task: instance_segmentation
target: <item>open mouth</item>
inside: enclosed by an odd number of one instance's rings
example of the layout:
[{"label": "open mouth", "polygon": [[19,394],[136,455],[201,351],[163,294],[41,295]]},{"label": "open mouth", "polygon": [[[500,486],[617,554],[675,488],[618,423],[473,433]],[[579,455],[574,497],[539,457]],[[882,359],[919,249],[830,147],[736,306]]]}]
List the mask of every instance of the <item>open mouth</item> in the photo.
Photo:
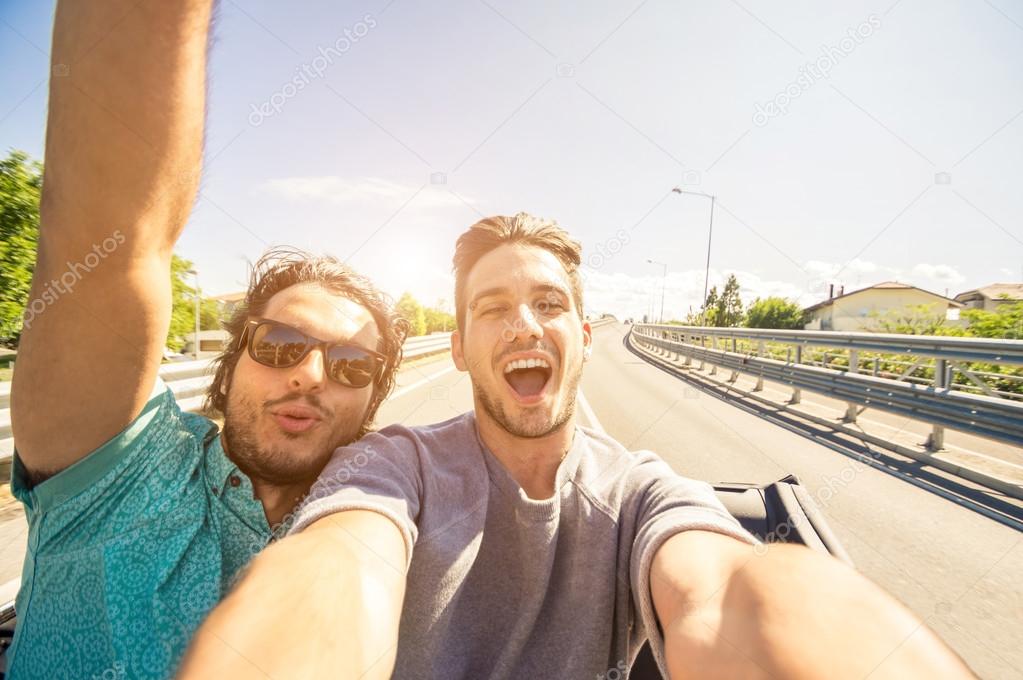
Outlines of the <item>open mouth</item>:
[{"label": "open mouth", "polygon": [[542,358],[516,359],[505,366],[503,375],[506,381],[514,392],[522,399],[526,400],[537,399],[543,392],[552,375],[552,370],[547,360]]}]

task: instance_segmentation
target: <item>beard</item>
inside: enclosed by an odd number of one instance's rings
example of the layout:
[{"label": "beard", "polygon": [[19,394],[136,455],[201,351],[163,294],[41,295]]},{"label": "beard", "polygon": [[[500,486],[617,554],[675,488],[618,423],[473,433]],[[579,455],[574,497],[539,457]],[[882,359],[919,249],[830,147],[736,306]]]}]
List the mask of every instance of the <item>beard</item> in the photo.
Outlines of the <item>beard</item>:
[{"label": "beard", "polygon": [[329,436],[322,442],[306,438],[303,433],[280,432],[285,439],[301,443],[305,448],[301,456],[282,448],[260,442],[257,432],[257,422],[268,406],[288,401],[303,402],[318,409],[325,414],[323,426],[338,422],[335,414],[329,413],[315,395],[298,396],[292,395],[265,403],[261,409],[244,396],[239,395],[235,400],[228,397],[223,432],[226,456],[244,473],[251,479],[256,479],[280,486],[302,483],[312,483],[322,470],[335,448],[345,445],[354,440],[359,429],[359,422],[352,426],[345,423],[331,431]]},{"label": "beard", "polygon": [[495,395],[491,394],[470,374],[474,394],[478,396],[483,409],[500,427],[513,436],[532,439],[546,436],[561,429],[573,417],[576,404],[578,385],[581,379],[582,371],[581,367],[568,379],[564,387],[566,400],[561,410],[546,418],[541,416],[538,407],[535,414],[528,411],[517,419],[508,415],[499,399]]}]

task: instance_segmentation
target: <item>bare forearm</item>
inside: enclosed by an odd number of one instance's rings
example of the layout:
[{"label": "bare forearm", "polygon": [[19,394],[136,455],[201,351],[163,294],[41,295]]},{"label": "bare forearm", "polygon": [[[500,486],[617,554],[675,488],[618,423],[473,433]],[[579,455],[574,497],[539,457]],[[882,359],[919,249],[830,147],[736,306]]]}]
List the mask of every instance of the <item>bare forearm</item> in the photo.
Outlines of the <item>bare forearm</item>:
[{"label": "bare forearm", "polygon": [[117,227],[128,237],[125,247],[131,252],[148,254],[154,247],[168,253],[184,225],[198,185],[205,110],[205,75],[207,43],[212,0],[173,0],[166,2],[127,0],[60,1],[54,31],[45,174],[41,222],[44,247],[85,253]]},{"label": "bare forearm", "polygon": [[12,390],[12,419],[19,455],[30,472],[40,478],[67,468],[119,432],[141,411],[156,379],[171,314],[170,263],[173,245],[184,226],[198,186],[204,117],[207,36],[212,0],[77,0],[60,2],[56,14],[39,245],[29,304],[19,345],[18,369]]},{"label": "bare forearm", "polygon": [[671,678],[711,677],[857,678],[972,678],[968,668],[913,614],[873,584],[839,562],[796,546],[772,546],[765,556],[752,554],[705,607],[695,602],[665,630],[667,657]]},{"label": "bare forearm", "polygon": [[194,638],[179,677],[189,680],[266,675],[270,677],[330,677],[389,678],[393,668],[404,587],[403,545],[390,521],[371,513],[360,513],[339,532],[328,525],[313,527],[270,548],[256,558],[239,586],[213,611]]}]

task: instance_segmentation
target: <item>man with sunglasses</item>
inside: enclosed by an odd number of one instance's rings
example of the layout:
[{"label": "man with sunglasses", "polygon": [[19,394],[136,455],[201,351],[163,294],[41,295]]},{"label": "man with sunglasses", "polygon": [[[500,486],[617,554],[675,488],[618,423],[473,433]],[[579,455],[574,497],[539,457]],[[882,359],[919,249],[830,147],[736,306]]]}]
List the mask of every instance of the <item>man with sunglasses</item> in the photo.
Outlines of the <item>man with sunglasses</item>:
[{"label": "man with sunglasses", "polygon": [[[370,283],[336,260],[279,248],[256,263],[244,304],[226,326],[233,340],[218,360],[207,403],[224,414],[223,434],[209,418],[182,412],[158,375],[171,312],[171,255],[196,195],[202,149],[209,0],[162,2],[98,0],[88,3],[60,1],[56,13],[39,249],[30,298],[35,316],[23,331],[11,398],[15,446],[11,490],[25,505],[29,527],[28,546],[17,603],[18,626],[6,661],[9,678],[163,678],[172,674],[193,631],[253,556],[286,527],[290,511],[307,492],[335,448],[363,435],[392,386],[405,332],[387,302]],[[55,298],[51,289],[66,278],[77,281]]]},{"label": "man with sunglasses", "polygon": [[583,317],[580,246],[554,223],[523,214],[483,219],[459,238],[454,258],[457,330],[452,337],[452,359],[472,380],[474,411],[436,425],[411,428],[393,425],[337,451],[297,515],[292,535],[260,554],[245,577],[202,625],[182,668],[185,679],[231,677],[254,668],[270,677],[448,678],[623,678],[647,638],[665,678],[972,678],[964,665],[922,622],[878,588],[840,562],[798,546],[774,545],[762,550],[726,511],[707,484],[682,478],[651,452],[631,452],[607,435],[575,425],[578,384],[593,338]]}]

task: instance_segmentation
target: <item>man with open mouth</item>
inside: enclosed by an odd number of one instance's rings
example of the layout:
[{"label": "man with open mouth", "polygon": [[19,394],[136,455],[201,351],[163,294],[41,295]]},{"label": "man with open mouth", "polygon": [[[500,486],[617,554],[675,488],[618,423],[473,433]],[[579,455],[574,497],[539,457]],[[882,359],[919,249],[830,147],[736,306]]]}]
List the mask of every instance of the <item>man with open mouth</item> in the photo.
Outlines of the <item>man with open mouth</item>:
[{"label": "man with open mouth", "polygon": [[578,386],[593,340],[583,315],[579,245],[554,223],[521,214],[483,219],[459,238],[454,258],[457,330],[452,337],[452,359],[472,380],[475,411],[435,425],[410,428],[390,426],[336,452],[298,514],[292,535],[262,553],[234,592],[211,615],[195,638],[181,674],[186,678],[227,677],[257,669],[269,677],[447,678],[622,678],[648,638],[663,675],[672,678],[707,677],[767,678],[972,677],[964,665],[929,629],[884,592],[836,560],[790,544],[753,550],[754,539],[726,512],[707,484],[682,478],[651,452],[630,452],[609,436],[576,425]]}]

